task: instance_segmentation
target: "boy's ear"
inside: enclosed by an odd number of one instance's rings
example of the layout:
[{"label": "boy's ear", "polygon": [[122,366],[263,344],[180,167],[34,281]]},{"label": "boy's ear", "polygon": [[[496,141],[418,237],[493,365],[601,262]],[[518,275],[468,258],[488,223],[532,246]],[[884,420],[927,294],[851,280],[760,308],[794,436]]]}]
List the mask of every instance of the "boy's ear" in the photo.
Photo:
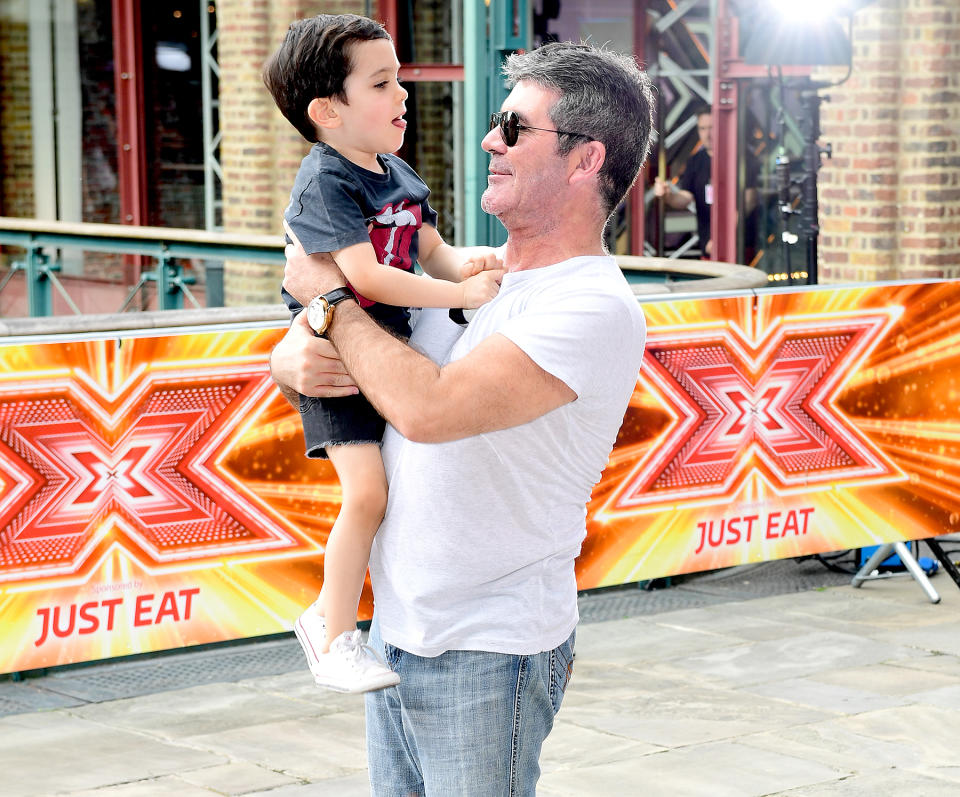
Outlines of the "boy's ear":
[{"label": "boy's ear", "polygon": [[338,114],[331,98],[327,97],[315,98],[309,103],[307,110],[307,114],[313,123],[318,127],[324,129],[332,129],[339,126],[342,120]]}]

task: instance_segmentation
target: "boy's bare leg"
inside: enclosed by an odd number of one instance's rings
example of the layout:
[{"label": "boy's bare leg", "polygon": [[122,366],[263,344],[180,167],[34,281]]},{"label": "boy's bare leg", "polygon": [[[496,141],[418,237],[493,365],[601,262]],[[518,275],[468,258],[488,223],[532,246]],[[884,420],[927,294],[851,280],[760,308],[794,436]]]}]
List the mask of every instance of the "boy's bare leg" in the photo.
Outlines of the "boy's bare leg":
[{"label": "boy's bare leg", "polygon": [[327,630],[322,652],[328,652],[330,642],[343,633],[356,629],[357,609],[365,578],[372,542],[385,513],[387,493],[387,484],[379,446],[374,444],[348,444],[327,447],[327,453],[335,469],[342,488],[342,502],[341,509],[328,538],[324,560],[324,580],[321,595],[321,603]]}]

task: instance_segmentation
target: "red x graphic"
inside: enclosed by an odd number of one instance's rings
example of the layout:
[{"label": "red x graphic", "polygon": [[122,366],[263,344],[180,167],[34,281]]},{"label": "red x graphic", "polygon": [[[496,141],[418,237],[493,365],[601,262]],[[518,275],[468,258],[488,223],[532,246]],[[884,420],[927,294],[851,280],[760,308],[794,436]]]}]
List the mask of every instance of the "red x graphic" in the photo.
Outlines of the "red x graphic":
[{"label": "red x graphic", "polygon": [[85,504],[92,503],[109,491],[115,493],[118,500],[123,501],[125,497],[135,503],[134,499],[142,498],[153,495],[148,488],[135,478],[134,472],[150,450],[148,446],[130,447],[124,457],[118,461],[99,446],[94,445],[95,450],[72,452],[72,456],[88,473],[87,486],[77,499],[77,504]]},{"label": "red x graphic", "polygon": [[829,484],[891,478],[898,470],[839,411],[832,401],[855,365],[874,347],[894,318],[879,310],[872,313],[787,319],[770,327],[754,342],[733,324],[706,329],[654,330],[648,338],[641,378],[673,417],[673,422],[638,463],[613,499],[614,508],[627,509],[675,501],[732,497],[748,473],[759,471],[779,493],[823,488]]},{"label": "red x graphic", "polygon": [[0,581],[75,572],[82,568],[103,534],[113,534],[124,547],[147,566],[242,553],[289,549],[297,544],[265,505],[217,466],[225,447],[272,385],[264,365],[238,368],[145,372],[118,398],[95,396],[81,380],[41,380],[0,395],[0,526],[9,537],[0,549]]}]

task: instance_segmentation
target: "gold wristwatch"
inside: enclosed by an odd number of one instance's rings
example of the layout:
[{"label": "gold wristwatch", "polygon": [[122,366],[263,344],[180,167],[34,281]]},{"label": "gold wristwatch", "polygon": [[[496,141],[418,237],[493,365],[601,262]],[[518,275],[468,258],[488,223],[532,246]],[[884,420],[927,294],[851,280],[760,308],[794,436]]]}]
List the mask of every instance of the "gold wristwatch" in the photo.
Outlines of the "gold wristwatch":
[{"label": "gold wristwatch", "polygon": [[355,295],[349,288],[340,287],[312,299],[306,307],[308,325],[319,335],[323,335],[329,328],[332,322],[335,304],[347,299],[356,299]]}]

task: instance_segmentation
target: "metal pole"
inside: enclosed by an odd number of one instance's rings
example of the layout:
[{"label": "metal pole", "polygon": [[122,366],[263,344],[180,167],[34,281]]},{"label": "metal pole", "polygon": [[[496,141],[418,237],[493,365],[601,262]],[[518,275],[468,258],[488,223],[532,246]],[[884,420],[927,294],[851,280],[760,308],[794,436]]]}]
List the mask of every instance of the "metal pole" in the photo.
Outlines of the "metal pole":
[{"label": "metal pole", "polygon": [[[630,241],[629,250],[632,255],[644,255],[646,235],[646,210],[644,201],[646,186],[646,166],[644,166],[638,179],[630,190],[628,204],[630,215]],[[648,13],[648,0],[639,0],[635,3],[633,23],[633,46],[635,59],[642,64],[647,61],[646,44],[646,29]],[[661,229],[660,240],[662,240],[662,221],[665,210],[661,200],[659,209],[660,225]],[[660,60],[659,41],[657,51],[658,64],[657,68],[659,85]],[[666,126],[661,115],[659,122],[662,135]],[[662,149],[666,147],[666,142],[661,138],[657,145]],[[662,94],[660,103],[662,108]]]},{"label": "metal pole", "polygon": [[800,92],[800,99],[804,112],[801,122],[804,138],[802,201],[800,216],[801,229],[806,241],[808,284],[818,284],[818,244],[819,230],[818,215],[817,176],[821,163],[821,152],[818,141],[820,136],[820,107],[821,99],[815,87],[805,89]]},{"label": "metal pole", "polygon": [[218,131],[214,129],[213,116],[216,99],[213,93],[212,76],[219,77],[219,67],[211,51],[217,42],[217,31],[211,32],[210,19],[211,13],[208,9],[211,0],[199,0],[200,10],[202,125],[204,180],[204,206],[205,228],[209,230],[219,229],[216,223],[216,205],[215,180],[221,177],[222,173],[216,157],[216,151],[219,140]]},{"label": "metal pole", "polygon": [[903,542],[881,544],[874,553],[852,579],[851,584],[854,588],[859,588],[864,581],[878,577],[870,575],[875,569],[895,551],[916,582],[921,586],[931,603],[940,603],[940,596],[933,587],[928,578],[912,554]]},{"label": "metal pole", "polygon": [[159,310],[183,309],[183,294],[179,286],[181,269],[179,265],[172,262],[165,250],[158,258],[156,270],[157,278],[157,305]]},{"label": "metal pole", "polygon": [[530,46],[529,39],[531,9],[528,0],[464,0],[464,79],[465,167],[464,201],[466,206],[465,235],[467,245],[497,245],[506,241],[506,232],[495,217],[489,216],[481,210],[479,200],[485,187],[489,157],[480,148],[480,142],[487,130],[487,120],[507,95],[501,71],[503,61],[510,53]]},{"label": "metal pole", "polygon": [[469,245],[478,245],[486,242],[481,231],[484,224],[484,215],[479,203],[487,170],[487,159],[479,147],[484,116],[489,113],[486,101],[486,82],[489,78],[486,71],[486,50],[488,39],[487,31],[489,12],[482,0],[464,0],[463,8],[464,118],[464,215],[464,244]]},{"label": "metal pole", "polygon": [[948,574],[956,584],[960,588],[960,571],[943,549],[938,541],[928,537],[926,541],[928,546]]},{"label": "metal pole", "polygon": [[[712,261],[734,262],[736,258],[736,236],[738,129],[739,81],[731,74],[731,67],[738,58],[738,43],[735,16],[728,0],[716,0],[714,60],[711,65],[713,108],[713,155],[711,159],[711,183],[713,187],[713,202],[711,210]],[[705,250],[706,242],[701,242],[701,248]]]},{"label": "metal pole", "polygon": [[53,314],[51,283],[47,275],[45,266],[46,258],[39,245],[31,243],[27,248],[25,260],[25,274],[27,283],[28,305],[29,315],[33,317],[49,316]]},{"label": "metal pole", "polygon": [[[115,77],[119,188],[121,224],[143,225],[148,223],[146,164],[146,136],[144,124],[144,77],[140,4],[139,0],[112,0],[113,50]],[[124,257],[125,266],[134,271],[135,280],[143,270],[143,258],[138,255]]]}]

